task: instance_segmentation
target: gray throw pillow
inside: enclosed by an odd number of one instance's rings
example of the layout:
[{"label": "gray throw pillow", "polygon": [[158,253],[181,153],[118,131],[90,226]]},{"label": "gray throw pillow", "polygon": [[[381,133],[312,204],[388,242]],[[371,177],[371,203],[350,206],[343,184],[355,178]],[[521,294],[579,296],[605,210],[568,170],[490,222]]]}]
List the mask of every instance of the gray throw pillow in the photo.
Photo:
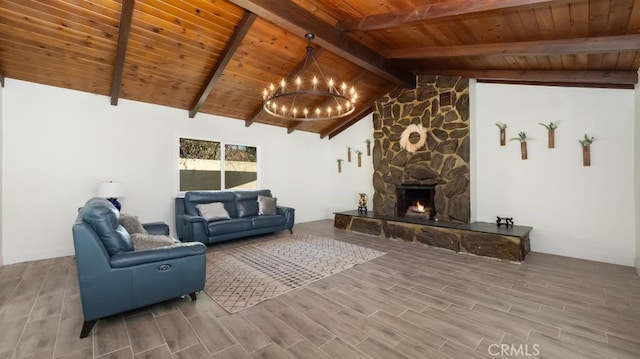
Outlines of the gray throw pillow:
[{"label": "gray throw pillow", "polygon": [[258,195],[257,201],[259,206],[259,210],[258,214],[261,215],[273,215],[277,213],[277,198],[273,198],[260,195]]},{"label": "gray throw pillow", "polygon": [[140,222],[137,216],[129,214],[122,214],[121,212],[119,220],[120,224],[125,228],[130,235],[137,233],[147,234],[148,233],[144,228]]},{"label": "gray throw pillow", "polygon": [[131,234],[131,239],[133,243],[134,251],[152,249],[161,247],[172,246],[175,242],[171,237],[162,235],[152,235],[139,233]]},{"label": "gray throw pillow", "polygon": [[201,204],[196,205],[197,210],[199,211],[200,215],[208,221],[214,221],[219,220],[230,219],[230,217],[222,202],[213,202],[215,203]]}]

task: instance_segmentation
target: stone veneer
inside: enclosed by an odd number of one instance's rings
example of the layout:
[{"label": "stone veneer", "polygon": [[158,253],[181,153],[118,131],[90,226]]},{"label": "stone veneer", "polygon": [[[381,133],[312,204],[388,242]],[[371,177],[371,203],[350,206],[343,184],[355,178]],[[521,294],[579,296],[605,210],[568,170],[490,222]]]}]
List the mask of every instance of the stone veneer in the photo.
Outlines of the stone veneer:
[{"label": "stone veneer", "polygon": [[[373,163],[374,168],[373,181],[374,191],[373,201],[374,213],[378,215],[396,216],[396,186],[402,184],[435,185],[435,208],[438,219],[468,223],[470,219],[469,155],[470,151],[469,114],[469,78],[442,76],[418,76],[416,89],[397,89],[375,102],[373,116],[374,134]],[[400,137],[405,128],[412,124],[421,124],[428,130],[425,145],[412,154],[400,147]],[[416,144],[419,140],[419,134],[415,133],[409,137],[409,142]]]}]

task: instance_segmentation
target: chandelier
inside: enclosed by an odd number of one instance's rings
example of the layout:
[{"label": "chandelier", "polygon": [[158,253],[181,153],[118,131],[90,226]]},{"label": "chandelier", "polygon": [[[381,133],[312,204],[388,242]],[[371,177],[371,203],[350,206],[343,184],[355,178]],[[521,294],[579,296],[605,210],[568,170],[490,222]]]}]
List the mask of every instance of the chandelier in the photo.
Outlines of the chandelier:
[{"label": "chandelier", "polygon": [[[323,72],[313,54],[313,48],[310,43],[314,38],[313,33],[308,33],[304,36],[308,41],[305,57],[301,60],[302,66],[298,72],[287,77],[295,82],[289,83],[283,78],[277,86],[272,83],[263,90],[263,109],[272,116],[289,120],[302,121],[330,120],[344,117],[353,113],[358,95],[354,87],[344,82],[338,84],[332,77],[327,78]],[[306,78],[302,75],[310,64],[315,64],[318,73]]]}]

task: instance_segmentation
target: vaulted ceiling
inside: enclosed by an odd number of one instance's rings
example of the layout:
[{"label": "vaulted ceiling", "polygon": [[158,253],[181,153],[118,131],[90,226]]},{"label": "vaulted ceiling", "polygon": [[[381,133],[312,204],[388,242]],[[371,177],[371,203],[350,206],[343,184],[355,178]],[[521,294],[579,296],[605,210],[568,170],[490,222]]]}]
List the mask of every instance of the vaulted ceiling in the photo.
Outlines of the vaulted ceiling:
[{"label": "vaulted ceiling", "polygon": [[[247,126],[257,122],[282,127],[290,131],[310,131],[331,138],[370,113],[373,102],[395,87],[414,87],[417,74],[440,74],[472,77],[482,81],[574,86],[634,88],[640,63],[640,0],[293,0],[31,0],[0,0],[0,81],[6,77],[110,96],[113,106],[122,98],[184,109],[196,121],[200,112],[243,120]],[[321,67],[335,78],[355,82],[360,94],[355,113],[346,119],[317,121],[293,121],[276,118],[262,111],[261,90],[270,82],[276,82],[299,69],[307,44],[303,35],[308,32],[314,33],[315,54]]]}]

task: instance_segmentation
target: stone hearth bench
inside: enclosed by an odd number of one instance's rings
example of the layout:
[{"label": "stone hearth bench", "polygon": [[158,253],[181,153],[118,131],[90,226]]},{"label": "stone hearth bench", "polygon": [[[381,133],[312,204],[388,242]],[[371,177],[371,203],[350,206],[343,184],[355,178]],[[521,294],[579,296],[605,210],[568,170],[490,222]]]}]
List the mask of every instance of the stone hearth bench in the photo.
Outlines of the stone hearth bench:
[{"label": "stone hearth bench", "polygon": [[437,247],[444,248],[460,252],[521,262],[530,251],[529,233],[533,227],[523,226],[499,227],[494,223],[481,222],[467,223],[458,223],[415,218],[382,216],[371,213],[360,213],[356,211],[334,212],[334,227],[389,238],[398,238],[408,241],[414,241]]}]

